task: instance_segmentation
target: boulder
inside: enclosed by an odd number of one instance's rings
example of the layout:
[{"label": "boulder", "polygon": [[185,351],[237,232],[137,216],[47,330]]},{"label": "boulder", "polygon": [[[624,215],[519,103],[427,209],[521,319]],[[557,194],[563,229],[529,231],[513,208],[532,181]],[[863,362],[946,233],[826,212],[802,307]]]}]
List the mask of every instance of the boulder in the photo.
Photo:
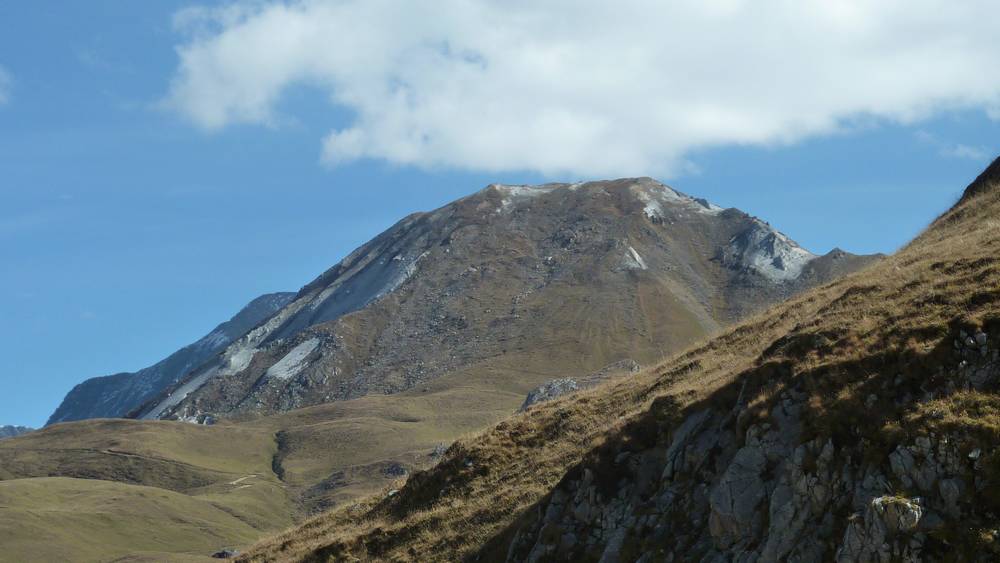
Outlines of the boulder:
[{"label": "boulder", "polygon": [[524,402],[520,407],[518,412],[523,412],[532,406],[539,403],[552,400],[578,390],[580,388],[575,379],[567,378],[560,378],[548,382],[529,392]]}]

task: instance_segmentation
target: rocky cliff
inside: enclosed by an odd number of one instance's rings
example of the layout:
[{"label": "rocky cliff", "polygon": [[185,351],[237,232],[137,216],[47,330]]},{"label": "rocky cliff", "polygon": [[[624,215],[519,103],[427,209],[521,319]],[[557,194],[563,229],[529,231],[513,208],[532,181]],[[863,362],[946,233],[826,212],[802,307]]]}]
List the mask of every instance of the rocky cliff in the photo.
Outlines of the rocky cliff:
[{"label": "rocky cliff", "polygon": [[[907,374],[882,377],[877,392],[863,399],[870,409],[888,401],[897,409],[917,409],[904,419],[913,422],[912,435],[892,434],[877,443],[865,438],[848,442],[817,434],[806,388],[794,384],[782,390],[767,408],[751,407],[742,392],[732,404],[692,409],[661,435],[656,419],[669,420],[674,405],[660,404],[623,439],[569,473],[552,494],[525,518],[503,550],[507,561],[576,560],[615,561],[787,561],[818,562],[894,561],[995,560],[1000,554],[995,526],[997,461],[993,440],[984,443],[972,424],[940,430],[935,422],[947,418],[945,407],[934,404],[965,389],[994,392],[1000,387],[998,352],[985,332],[956,334],[953,360],[939,367],[940,386],[927,385],[920,398],[925,406],[915,406]],[[987,537],[967,537],[969,529]]]},{"label": "rocky cliff", "polygon": [[122,373],[89,379],[79,384],[72,389],[49,419],[47,424],[94,418],[122,417],[165,389],[224,349],[230,343],[289,303],[295,293],[275,293],[262,296],[252,301],[231,319],[221,324],[208,334],[194,343],[179,350],[160,362],[134,373]]},{"label": "rocky cliff", "polygon": [[819,258],[757,218],[690,197],[647,177],[586,183],[531,186],[493,185],[437,210],[410,215],[304,287],[290,304],[141,410],[141,417],[195,419],[206,414],[237,416],[258,415],[370,394],[396,393],[450,374],[518,378],[529,388],[568,373],[585,373],[630,357],[641,363],[677,350],[735,320],[804,289],[861,267],[873,259],[836,251]]}]

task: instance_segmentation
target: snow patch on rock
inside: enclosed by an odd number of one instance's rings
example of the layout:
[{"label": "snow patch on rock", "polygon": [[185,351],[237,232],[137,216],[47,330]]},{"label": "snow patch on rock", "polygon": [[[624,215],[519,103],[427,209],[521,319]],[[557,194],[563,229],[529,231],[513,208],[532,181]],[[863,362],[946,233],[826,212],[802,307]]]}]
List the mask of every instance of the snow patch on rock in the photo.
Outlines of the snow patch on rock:
[{"label": "snow patch on rock", "polygon": [[639,267],[644,270],[648,268],[647,267],[643,259],[635,249],[631,246],[629,246],[629,250],[632,257]]},{"label": "snow patch on rock", "polygon": [[308,356],[316,350],[320,343],[319,338],[312,338],[297,345],[280,360],[269,368],[266,373],[268,378],[288,379],[296,375],[310,363],[307,360]]},{"label": "snow patch on rock", "polygon": [[513,208],[516,203],[523,201],[532,199],[550,192],[557,188],[553,185],[538,185],[540,186],[520,185],[491,184],[487,189],[494,189],[501,194],[500,206],[497,210],[497,214],[507,212]]},{"label": "snow patch on rock", "polygon": [[182,385],[164,397],[160,402],[139,417],[143,419],[156,419],[168,415],[170,410],[214,377],[233,375],[247,368],[257,352],[257,346],[276,330],[289,318],[308,304],[308,298],[304,297],[294,301],[269,319],[229,345],[217,360],[193,373]]},{"label": "snow patch on rock", "polygon": [[638,252],[631,246],[626,247],[628,251],[622,258],[622,266],[626,269],[637,269],[646,270],[647,266],[644,260]]}]

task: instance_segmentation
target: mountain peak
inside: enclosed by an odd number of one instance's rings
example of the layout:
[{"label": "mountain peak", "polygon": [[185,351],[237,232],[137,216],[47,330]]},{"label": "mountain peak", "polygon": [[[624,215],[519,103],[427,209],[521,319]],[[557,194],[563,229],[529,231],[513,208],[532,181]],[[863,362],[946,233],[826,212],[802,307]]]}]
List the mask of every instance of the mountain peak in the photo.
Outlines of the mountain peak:
[{"label": "mountain peak", "polygon": [[651,177],[630,177],[610,180],[604,180],[570,183],[550,183],[534,185],[492,183],[475,195],[497,200],[497,212],[502,214],[545,196],[562,196],[567,197],[571,194],[581,198],[592,198],[604,196],[622,197],[626,193],[641,201],[643,211],[649,219],[656,221],[667,218],[667,209],[671,209],[675,214],[686,211],[712,215],[721,213],[724,209],[703,198],[695,198],[679,191]]},{"label": "mountain peak", "polygon": [[[376,393],[396,393],[450,374],[485,372],[523,379],[526,369],[541,379],[532,386],[562,375],[551,367],[567,362],[587,371],[626,357],[649,361],[841,271],[856,266],[852,260],[841,266],[805,269],[817,257],[759,219],[690,196],[649,177],[584,182],[520,185],[496,183],[429,213],[411,215],[368,242],[307,285],[287,305],[254,330],[234,340],[218,357],[193,371],[141,411],[144,418],[199,419],[200,415],[263,414]],[[555,338],[568,342],[558,350],[567,357],[558,361],[536,349]],[[641,326],[664,326],[639,340],[626,336]],[[606,346],[609,338],[621,345]]]}]

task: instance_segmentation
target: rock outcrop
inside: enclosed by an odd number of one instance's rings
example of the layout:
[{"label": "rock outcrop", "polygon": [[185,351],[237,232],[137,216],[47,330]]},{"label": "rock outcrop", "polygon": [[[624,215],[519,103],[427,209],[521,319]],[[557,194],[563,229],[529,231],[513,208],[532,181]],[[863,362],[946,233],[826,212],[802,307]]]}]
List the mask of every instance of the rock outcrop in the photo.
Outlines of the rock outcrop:
[{"label": "rock outcrop", "polygon": [[[657,431],[656,437],[631,436],[618,447],[608,446],[567,475],[563,482],[517,526],[504,546],[507,561],[587,560],[603,561],[696,561],[903,562],[961,560],[991,561],[1000,556],[994,500],[981,502],[1000,486],[1000,475],[974,437],[961,430],[924,432],[924,426],[888,452],[866,439],[843,443],[810,429],[808,396],[793,385],[782,390],[763,418],[740,399],[726,408],[716,405],[686,413],[682,420]],[[943,400],[965,389],[998,389],[1000,364],[985,332],[962,333],[954,340],[954,363],[939,368],[940,384],[926,387],[921,401]],[[916,397],[907,398],[902,375],[894,377],[885,389],[904,413],[917,408]],[[990,536],[970,548],[961,541],[979,541],[983,535]],[[970,540],[968,531],[979,529],[979,535]],[[931,420],[945,416],[930,410]],[[656,418],[656,404],[649,416]]]},{"label": "rock outcrop", "polygon": [[596,372],[580,378],[557,378],[543,384],[529,392],[518,412],[522,412],[536,404],[552,400],[576,391],[594,387],[611,378],[623,375],[636,373],[642,368],[635,360],[627,359],[609,365]]},{"label": "rock outcrop", "polygon": [[580,389],[577,381],[571,378],[558,378],[550,381],[540,386],[529,392],[518,412],[523,412],[532,406],[539,403],[552,400],[576,391]]}]

